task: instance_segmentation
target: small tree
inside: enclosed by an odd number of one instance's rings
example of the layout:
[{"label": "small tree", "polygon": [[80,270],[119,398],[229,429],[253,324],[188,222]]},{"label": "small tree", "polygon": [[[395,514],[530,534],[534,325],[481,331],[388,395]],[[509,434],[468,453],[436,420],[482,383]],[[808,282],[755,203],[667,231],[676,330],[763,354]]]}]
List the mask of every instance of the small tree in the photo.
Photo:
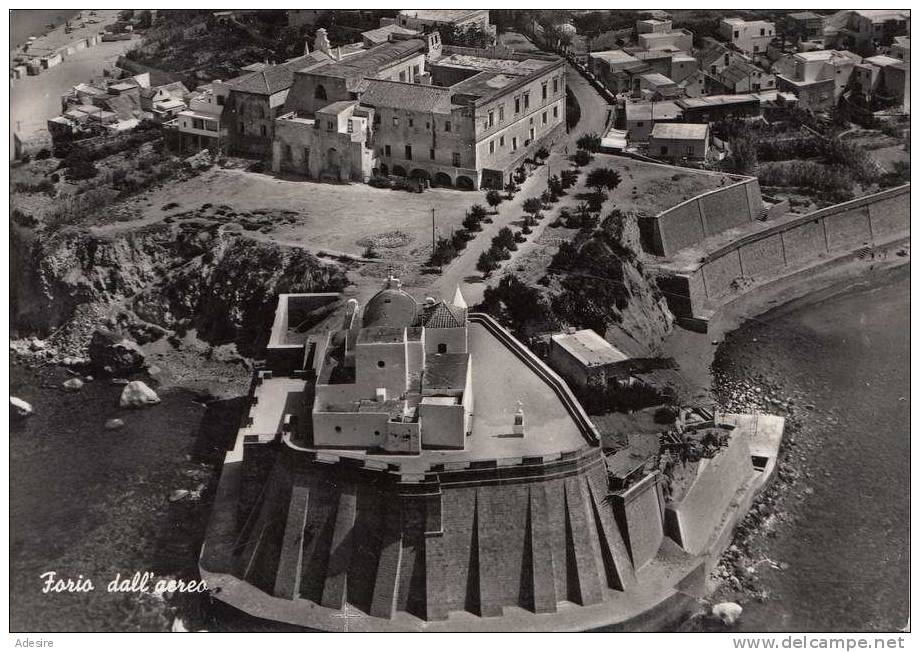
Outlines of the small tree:
[{"label": "small tree", "polygon": [[576,141],[577,147],[592,153],[600,151],[601,141],[600,136],[596,133],[591,132],[583,135]]},{"label": "small tree", "polygon": [[573,162],[579,167],[584,166],[590,163],[593,158],[591,154],[586,150],[582,149],[578,149],[572,157]]},{"label": "small tree", "polygon": [[543,207],[541,199],[533,197],[535,198],[529,198],[523,202],[523,208],[525,212],[531,215],[536,219]]},{"label": "small tree", "polygon": [[546,147],[541,147],[534,155],[536,159],[542,163],[548,158],[550,154]]},{"label": "small tree", "polygon": [[462,223],[463,227],[469,231],[474,232],[482,230],[481,221],[474,216],[468,212]]},{"label": "small tree", "polygon": [[547,185],[549,192],[553,195],[554,199],[562,195],[564,191],[560,177],[558,175],[554,175],[548,179]]},{"label": "small tree", "polygon": [[456,257],[457,251],[450,239],[441,237],[438,240],[430,259],[430,264],[440,266],[447,264]]},{"label": "small tree", "polygon": [[477,270],[481,272],[485,278],[490,276],[493,271],[498,268],[498,262],[492,254],[492,249],[482,252],[477,262]]},{"label": "small tree", "polygon": [[486,201],[491,208],[493,209],[493,213],[498,213],[497,207],[502,203],[503,199],[501,193],[496,190],[489,190],[486,195]]},{"label": "small tree", "polygon": [[560,178],[562,189],[565,190],[575,185],[576,182],[579,175],[578,170],[572,169],[568,169],[561,171]]},{"label": "small tree", "polygon": [[482,221],[488,214],[487,209],[483,206],[479,204],[475,204],[470,208],[469,213],[472,216],[478,221]]},{"label": "small tree", "polygon": [[555,196],[548,190],[546,190],[540,195],[540,199],[544,207],[548,207],[555,199]]},{"label": "small tree", "polygon": [[602,209],[604,201],[607,199],[607,195],[603,191],[599,190],[589,195],[587,202],[590,212],[595,213],[599,213]]},{"label": "small tree", "polygon": [[515,251],[516,247],[514,239],[514,235],[510,228],[504,226],[498,233],[493,240],[494,245],[511,251]]},{"label": "small tree", "polygon": [[621,182],[621,178],[618,172],[610,168],[597,168],[590,171],[587,177],[586,182],[589,187],[595,188],[598,193],[605,188],[612,190],[616,188]]},{"label": "small tree", "polygon": [[509,180],[509,182],[505,186],[505,190],[507,194],[507,199],[509,200],[513,199],[514,195],[518,190],[518,186],[513,180]]}]

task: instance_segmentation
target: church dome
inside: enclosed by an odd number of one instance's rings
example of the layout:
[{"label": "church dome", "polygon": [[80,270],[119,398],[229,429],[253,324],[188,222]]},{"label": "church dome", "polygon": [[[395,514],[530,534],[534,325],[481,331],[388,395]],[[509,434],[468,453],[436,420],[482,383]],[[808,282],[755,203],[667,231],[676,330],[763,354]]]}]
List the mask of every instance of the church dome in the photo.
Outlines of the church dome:
[{"label": "church dome", "polygon": [[410,327],[415,323],[418,312],[418,305],[415,299],[400,288],[400,280],[390,277],[385,288],[372,297],[367,303],[364,309],[362,321],[362,326],[366,328],[371,327]]}]

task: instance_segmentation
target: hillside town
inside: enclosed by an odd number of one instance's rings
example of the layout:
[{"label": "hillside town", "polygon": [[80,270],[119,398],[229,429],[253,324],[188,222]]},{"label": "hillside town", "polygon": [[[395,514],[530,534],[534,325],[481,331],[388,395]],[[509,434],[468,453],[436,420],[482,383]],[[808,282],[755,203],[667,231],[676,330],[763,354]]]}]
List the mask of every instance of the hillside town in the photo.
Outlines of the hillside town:
[{"label": "hillside town", "polygon": [[[206,582],[209,593],[113,607],[96,595],[45,623],[33,614],[54,608],[25,582],[45,553],[16,543],[10,589],[25,596],[10,616],[23,631],[85,629],[77,613],[94,614],[90,629],[398,631],[618,631],[736,627],[749,604],[769,602],[760,569],[784,570],[759,551],[756,533],[782,521],[786,497],[804,479],[800,428],[811,400],[767,378],[733,383],[715,373],[716,347],[742,322],[799,297],[908,266],[910,254],[910,10],[157,10],[82,11],[10,52],[12,111],[41,117],[37,123],[11,120],[11,404],[15,474],[43,476],[37,440],[45,432],[81,433],[81,464],[102,465],[114,434],[122,438],[97,484],[110,497],[120,476],[136,479],[146,515],[127,498],[112,513],[130,515],[125,540],[169,522],[169,535],[132,547],[130,563],[153,563],[164,576]],[[80,494],[77,476],[16,496],[22,543],[54,531],[47,505]],[[175,431],[156,453],[158,476],[134,466],[131,440],[154,429]],[[110,563],[85,552],[99,573]]]}]

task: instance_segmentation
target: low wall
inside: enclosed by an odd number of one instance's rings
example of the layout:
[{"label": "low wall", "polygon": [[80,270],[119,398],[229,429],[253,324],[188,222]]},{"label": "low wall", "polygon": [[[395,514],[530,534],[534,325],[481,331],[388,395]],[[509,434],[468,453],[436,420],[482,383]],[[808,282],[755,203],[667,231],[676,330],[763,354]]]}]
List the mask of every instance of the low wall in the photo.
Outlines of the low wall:
[{"label": "low wall", "polygon": [[910,227],[910,184],[871,195],[816,211],[761,231],[740,238],[707,254],[698,265],[688,269],[666,271],[659,277],[659,285],[667,297],[671,311],[678,317],[695,317],[703,310],[714,308],[762,283],[778,279],[826,259],[831,260],[867,247],[873,247],[908,236]]},{"label": "low wall", "polygon": [[680,501],[667,506],[665,519],[667,534],[677,541],[690,554],[699,554],[705,551],[713,533],[718,531],[727,511],[739,488],[749,481],[754,471],[747,437],[735,432],[727,445],[715,458],[702,460],[697,476]]},{"label": "low wall", "polygon": [[759,183],[756,178],[749,178],[734,184],[699,195],[659,214],[651,219],[650,247],[653,254],[660,256],[669,256],[684,248],[698,244],[707,238],[730,229],[749,223],[759,218],[763,207]]}]

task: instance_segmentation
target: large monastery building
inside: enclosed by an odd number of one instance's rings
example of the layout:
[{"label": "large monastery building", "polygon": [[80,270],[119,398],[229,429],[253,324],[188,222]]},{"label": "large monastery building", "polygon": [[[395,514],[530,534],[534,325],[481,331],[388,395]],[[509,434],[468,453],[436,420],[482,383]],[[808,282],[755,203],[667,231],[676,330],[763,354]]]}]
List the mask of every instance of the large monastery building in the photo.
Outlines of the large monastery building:
[{"label": "large monastery building", "polygon": [[436,184],[470,189],[503,186],[516,166],[565,131],[565,77],[563,59],[552,55],[530,53],[523,55],[508,50],[443,47],[438,32],[402,34],[393,30],[386,41],[353,55],[298,71],[274,130],[273,170],[317,178],[364,181],[376,174],[415,177]]}]

